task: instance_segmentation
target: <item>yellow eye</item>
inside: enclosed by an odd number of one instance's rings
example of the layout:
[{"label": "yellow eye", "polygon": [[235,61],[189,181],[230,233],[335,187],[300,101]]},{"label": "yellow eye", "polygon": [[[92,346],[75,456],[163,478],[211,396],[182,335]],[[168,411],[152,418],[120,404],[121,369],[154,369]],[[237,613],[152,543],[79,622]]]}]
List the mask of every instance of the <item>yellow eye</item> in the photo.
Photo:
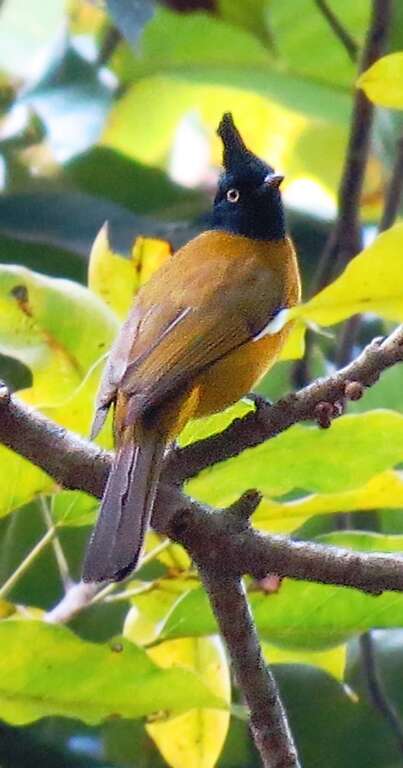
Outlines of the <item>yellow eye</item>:
[{"label": "yellow eye", "polygon": [[226,196],[228,201],[232,203],[236,203],[239,201],[240,197],[240,193],[238,189],[232,188],[227,191],[227,192]]}]

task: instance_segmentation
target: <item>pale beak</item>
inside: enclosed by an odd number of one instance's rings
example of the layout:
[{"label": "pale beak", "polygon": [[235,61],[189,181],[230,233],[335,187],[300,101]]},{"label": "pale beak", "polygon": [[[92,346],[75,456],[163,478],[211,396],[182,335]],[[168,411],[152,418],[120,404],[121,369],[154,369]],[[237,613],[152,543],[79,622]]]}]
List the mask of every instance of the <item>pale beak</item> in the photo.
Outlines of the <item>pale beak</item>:
[{"label": "pale beak", "polygon": [[271,187],[276,189],[279,188],[285,177],[281,174],[274,173],[272,174],[268,174],[264,180],[264,184]]}]

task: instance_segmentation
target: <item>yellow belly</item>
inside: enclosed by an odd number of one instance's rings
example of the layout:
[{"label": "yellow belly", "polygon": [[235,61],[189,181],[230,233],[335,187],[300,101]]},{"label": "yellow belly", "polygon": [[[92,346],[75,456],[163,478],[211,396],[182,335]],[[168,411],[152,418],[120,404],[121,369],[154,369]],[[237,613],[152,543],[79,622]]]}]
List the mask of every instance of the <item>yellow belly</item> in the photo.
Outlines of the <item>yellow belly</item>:
[{"label": "yellow belly", "polygon": [[251,391],[273,365],[276,361],[292,324],[288,325],[278,333],[264,337],[257,341],[252,341],[246,344],[207,370],[198,380],[198,389],[199,395],[197,408],[194,413],[194,417],[199,417],[223,410]]}]

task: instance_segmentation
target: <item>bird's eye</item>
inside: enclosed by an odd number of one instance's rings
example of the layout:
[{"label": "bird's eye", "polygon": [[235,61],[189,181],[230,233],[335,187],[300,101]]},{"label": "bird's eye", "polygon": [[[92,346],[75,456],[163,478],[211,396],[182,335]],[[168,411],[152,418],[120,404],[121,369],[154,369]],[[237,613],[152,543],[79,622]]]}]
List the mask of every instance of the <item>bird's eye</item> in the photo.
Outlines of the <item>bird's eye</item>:
[{"label": "bird's eye", "polygon": [[234,188],[230,188],[227,192],[226,196],[228,201],[232,203],[236,203],[238,202],[240,197],[240,193],[238,189]]}]

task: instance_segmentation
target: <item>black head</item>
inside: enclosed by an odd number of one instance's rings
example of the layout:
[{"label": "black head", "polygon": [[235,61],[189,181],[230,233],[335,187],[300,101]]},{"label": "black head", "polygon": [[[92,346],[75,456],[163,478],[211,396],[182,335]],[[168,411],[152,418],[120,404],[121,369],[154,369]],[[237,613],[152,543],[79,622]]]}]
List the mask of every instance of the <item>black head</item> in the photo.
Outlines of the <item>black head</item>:
[{"label": "black head", "polygon": [[217,131],[224,144],[223,160],[224,172],[220,178],[213,208],[212,225],[214,229],[223,230],[255,239],[272,240],[282,239],[285,235],[284,211],[279,187],[283,179],[281,175],[275,174],[274,169],[247,149],[235,125],[231,113],[225,113]]}]

